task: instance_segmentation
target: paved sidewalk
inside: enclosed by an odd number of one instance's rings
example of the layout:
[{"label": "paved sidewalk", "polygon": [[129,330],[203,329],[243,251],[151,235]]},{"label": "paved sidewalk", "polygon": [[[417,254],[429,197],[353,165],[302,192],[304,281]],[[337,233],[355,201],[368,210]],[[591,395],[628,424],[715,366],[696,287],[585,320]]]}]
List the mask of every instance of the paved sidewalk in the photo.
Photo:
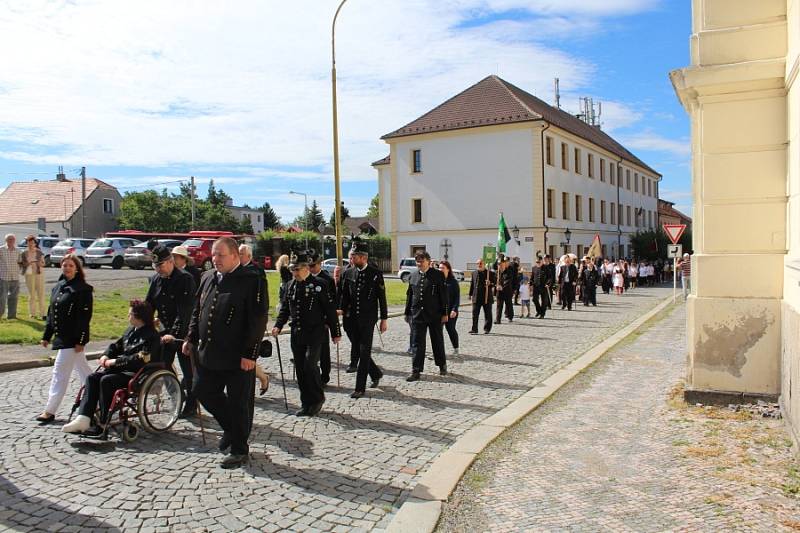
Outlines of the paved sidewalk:
[{"label": "paved sidewalk", "polygon": [[[390,319],[390,331],[383,335],[386,351],[376,356],[386,375],[379,389],[368,389],[365,399],[350,399],[355,375],[341,373],[341,388],[337,388],[335,370],[322,415],[311,419],[294,417],[284,410],[276,357],[265,361],[274,380],[267,394],[257,399],[249,467],[228,472],[217,468],[221,456],[216,450],[219,432],[207,427],[208,443],[203,445],[197,425],[182,421],[166,434],[142,436],[134,443],[87,443],[59,432],[77,385],[75,379],[59,412],[59,424],[41,428],[31,421],[44,403],[51,369],[41,368],[0,374],[0,410],[0,528],[70,530],[175,531],[269,531],[282,530],[364,531],[385,528],[431,462],[464,432],[509,403],[621,327],[644,314],[669,294],[671,289],[657,288],[637,290],[623,297],[599,296],[599,307],[554,312],[545,320],[521,320],[495,327],[493,335],[468,336],[470,316],[466,311],[458,322],[462,356],[449,359],[450,376],[440,377],[429,360],[421,382],[405,383],[412,362],[407,354],[408,327],[401,318]],[[291,410],[298,409],[298,392],[292,381],[286,382]],[[283,364],[289,370],[289,342],[281,337]],[[349,345],[341,347],[341,366],[348,364]]]},{"label": "paved sidewalk", "polygon": [[787,531],[800,529],[800,476],[780,420],[768,420],[722,408],[687,407],[681,400],[681,388],[675,388],[685,374],[685,308],[682,304],[664,318],[651,321],[641,335],[634,334],[489,447],[476,459],[443,509],[437,531],[590,531]]}]

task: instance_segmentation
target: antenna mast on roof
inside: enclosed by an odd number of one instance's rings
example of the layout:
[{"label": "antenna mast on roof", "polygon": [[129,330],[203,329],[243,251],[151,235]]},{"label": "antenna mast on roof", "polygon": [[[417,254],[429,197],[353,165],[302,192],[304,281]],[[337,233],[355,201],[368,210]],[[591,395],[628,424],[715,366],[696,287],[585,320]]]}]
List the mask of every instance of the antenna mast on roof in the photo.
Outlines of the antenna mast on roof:
[{"label": "antenna mast on roof", "polygon": [[559,79],[557,76],[554,80],[555,107],[561,110],[560,99],[560,84]]},{"label": "antenna mast on roof", "polygon": [[599,128],[601,127],[600,117],[602,114],[602,104],[599,100],[596,107],[592,97],[583,97],[579,99],[579,113],[575,116],[579,119],[592,126]]}]

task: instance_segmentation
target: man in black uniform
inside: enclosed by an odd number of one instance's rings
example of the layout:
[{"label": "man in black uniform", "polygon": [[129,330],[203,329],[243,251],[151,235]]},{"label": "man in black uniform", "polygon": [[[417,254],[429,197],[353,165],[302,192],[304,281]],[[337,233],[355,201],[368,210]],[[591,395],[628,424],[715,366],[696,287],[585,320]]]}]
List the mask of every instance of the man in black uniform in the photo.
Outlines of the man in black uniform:
[{"label": "man in black uniform", "polygon": [[575,290],[578,280],[578,272],[577,267],[573,264],[571,256],[565,257],[565,263],[560,269],[558,282],[561,290],[560,296],[561,306],[562,309],[566,308],[571,311],[575,298]]},{"label": "man in black uniform", "polygon": [[416,352],[413,360],[412,373],[405,381],[418,381],[424,368],[426,345],[426,331],[429,331],[435,363],[439,366],[441,375],[447,375],[447,368],[444,348],[443,331],[443,324],[448,321],[449,310],[444,275],[437,269],[431,268],[431,260],[428,252],[420,251],[415,254],[415,259],[418,269],[410,275],[406,303],[405,315],[410,315],[415,332],[416,344]]},{"label": "man in black uniform", "polygon": [[241,267],[236,240],[224,237],[217,240],[212,247],[212,261],[215,268],[205,273],[201,281],[187,337],[182,350],[188,356],[197,344],[198,353],[197,376],[194,389],[198,400],[213,416],[225,432],[218,446],[222,452],[230,446],[230,454],[221,461],[222,468],[236,468],[248,460],[248,440],[250,429],[255,364],[267,322],[267,307],[265,285],[254,271]]},{"label": "man in black uniform", "polygon": [[471,279],[469,291],[469,296],[472,303],[472,325],[471,334],[478,334],[478,324],[481,310],[483,310],[484,318],[484,333],[490,333],[492,326],[492,306],[494,302],[494,295],[496,280],[496,273],[487,269],[482,259],[477,259],[477,265],[478,269],[473,275]]},{"label": "man in black uniform", "polygon": [[507,257],[503,257],[498,265],[497,280],[496,288],[497,300],[496,317],[495,324],[500,324],[504,306],[505,306],[505,314],[509,322],[513,322],[513,305],[512,303],[513,291],[516,275]]},{"label": "man in black uniform", "polygon": [[[162,352],[162,361],[171,370],[180,341],[184,339],[188,330],[194,304],[196,288],[194,280],[190,274],[177,268],[171,253],[167,248],[157,244],[152,250],[153,266],[156,273],[151,279],[149,288],[145,299],[156,312],[163,329],[161,339],[163,345]],[[181,383],[186,399],[181,417],[191,416],[196,411],[196,402],[192,389],[193,377],[191,359],[181,355],[178,359],[183,377]]]},{"label": "man in black uniform", "polygon": [[327,286],[322,280],[311,276],[309,268],[310,259],[305,253],[294,257],[290,267],[294,278],[288,282],[279,313],[271,334],[276,337],[291,317],[291,347],[294,358],[302,407],[296,416],[314,416],[319,413],[325,400],[319,367],[319,361],[322,344],[327,341],[325,327],[329,328],[335,344],[339,343],[341,335],[335,304],[329,297]]},{"label": "man in black uniform", "polygon": [[[336,305],[338,299],[337,294],[337,289],[333,278],[328,272],[321,268],[321,264],[322,258],[315,250],[311,249],[306,252],[310,259],[309,269],[312,276],[325,283],[327,293],[330,301]],[[325,339],[321,346],[320,359],[320,364],[321,378],[323,387],[330,382],[331,364],[330,333],[326,327],[325,332]]]},{"label": "man in black uniform", "polygon": [[[343,328],[351,344],[350,362],[346,370],[347,373],[353,373],[357,372],[359,352],[357,343],[353,341],[353,337],[349,328],[349,324],[343,323]],[[344,264],[344,265],[340,272],[340,281],[347,270],[353,267],[353,255],[352,248],[348,253],[348,262]],[[341,290],[342,286],[341,283],[337,286],[337,308],[339,303],[341,300]]]},{"label": "man in black uniform", "polygon": [[536,317],[543,319],[549,306],[549,289],[548,285],[549,281],[548,274],[541,258],[537,258],[531,273],[530,283],[531,289],[531,295],[536,311]]},{"label": "man in black uniform", "polygon": [[556,281],[556,267],[550,255],[545,255],[542,268],[544,269],[546,275],[548,295],[548,303],[547,305],[548,309],[552,309],[552,303]]},{"label": "man in black uniform", "polygon": [[341,295],[340,308],[351,332],[353,341],[357,344],[359,355],[355,389],[352,398],[361,398],[365,393],[367,374],[372,380],[371,387],[376,389],[383,374],[371,357],[372,342],[376,323],[380,316],[380,333],[386,332],[388,315],[384,280],[381,270],[368,263],[368,251],[365,244],[354,241],[352,248],[353,268],[348,269],[341,279]]}]

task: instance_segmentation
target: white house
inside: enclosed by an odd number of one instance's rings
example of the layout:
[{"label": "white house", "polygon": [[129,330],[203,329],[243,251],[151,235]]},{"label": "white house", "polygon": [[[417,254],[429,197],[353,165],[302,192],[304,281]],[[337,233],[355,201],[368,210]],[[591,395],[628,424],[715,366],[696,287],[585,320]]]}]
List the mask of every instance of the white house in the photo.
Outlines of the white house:
[{"label": "white house", "polygon": [[629,236],[638,230],[658,227],[658,183],[662,176],[596,126],[592,126],[570,114],[552,106],[496,76],[489,76],[407,125],[382,137],[390,148],[390,155],[372,164],[379,174],[380,231],[391,236],[393,265],[422,247],[437,259],[447,255],[455,268],[466,269],[481,255],[483,246],[496,244],[498,222],[501,211],[510,229],[518,229],[520,243],[510,242],[508,252],[529,263],[539,254],[584,253],[598,233],[606,256],[630,256]]}]

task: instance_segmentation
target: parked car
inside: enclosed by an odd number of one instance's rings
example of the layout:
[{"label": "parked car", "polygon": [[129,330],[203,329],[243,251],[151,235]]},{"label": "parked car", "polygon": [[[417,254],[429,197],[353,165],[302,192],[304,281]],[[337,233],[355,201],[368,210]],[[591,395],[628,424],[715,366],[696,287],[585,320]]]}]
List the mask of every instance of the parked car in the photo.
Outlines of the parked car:
[{"label": "parked car", "polygon": [[213,266],[211,258],[211,248],[216,239],[210,238],[198,238],[194,239],[189,239],[182,243],[187,249],[190,257],[193,259],[195,266],[196,266],[204,271],[212,270]]},{"label": "parked car", "polygon": [[[44,253],[45,266],[47,267],[51,266],[51,250],[61,239],[57,237],[39,236],[37,238],[39,248]],[[27,242],[19,239],[18,244],[19,251],[23,252],[27,250]]]},{"label": "parked car", "polygon": [[[398,274],[402,282],[407,282],[412,272],[417,270],[416,262],[414,258],[402,258],[398,272]],[[453,268],[452,271],[454,277],[458,282],[464,281],[465,275],[463,271],[458,269]],[[433,267],[438,268],[438,261],[433,261]]]},{"label": "parked car", "polygon": [[94,269],[99,268],[103,265],[111,266],[114,269],[120,269],[125,264],[124,253],[126,249],[139,243],[138,240],[127,238],[99,238],[93,242],[86,252],[85,259],[87,266]]},{"label": "parked car", "polygon": [[83,264],[86,264],[85,256],[87,248],[93,243],[93,239],[67,238],[56,243],[56,245],[51,248],[50,255],[51,264],[59,265],[62,259],[69,254],[74,254],[81,260]]},{"label": "parked car", "polygon": [[[126,249],[124,253],[124,264],[130,268],[139,270],[148,267],[152,266],[152,253],[148,246],[148,242],[141,242]],[[181,245],[183,241],[174,239],[157,239],[158,244],[165,247],[170,251],[176,246]]]},{"label": "parked car", "polygon": [[323,261],[322,265],[322,269],[326,271],[330,274],[333,275],[335,268],[337,265],[337,258],[331,258]]}]

